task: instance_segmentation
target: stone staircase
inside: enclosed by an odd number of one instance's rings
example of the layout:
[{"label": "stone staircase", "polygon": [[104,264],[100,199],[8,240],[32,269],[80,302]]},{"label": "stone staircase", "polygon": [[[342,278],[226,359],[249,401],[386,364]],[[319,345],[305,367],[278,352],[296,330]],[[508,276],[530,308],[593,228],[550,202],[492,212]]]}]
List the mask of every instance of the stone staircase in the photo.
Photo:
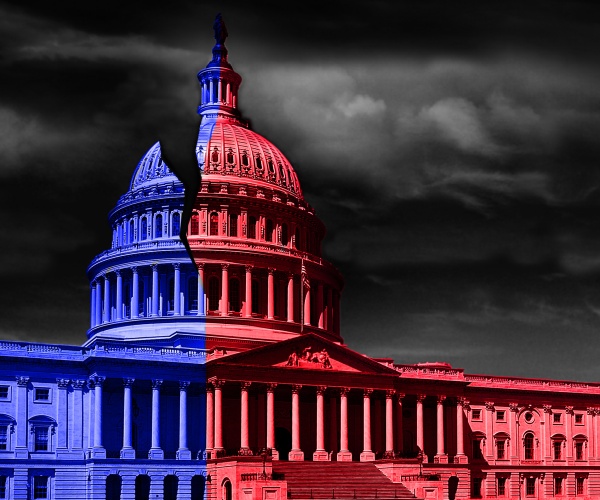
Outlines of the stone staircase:
[{"label": "stone staircase", "polygon": [[413,493],[400,483],[394,483],[377,468],[373,463],[365,462],[297,462],[273,461],[273,474],[282,475],[287,482],[288,499],[296,500],[317,499],[336,499],[340,500],[361,499],[372,499],[389,500],[394,499],[415,500]]}]

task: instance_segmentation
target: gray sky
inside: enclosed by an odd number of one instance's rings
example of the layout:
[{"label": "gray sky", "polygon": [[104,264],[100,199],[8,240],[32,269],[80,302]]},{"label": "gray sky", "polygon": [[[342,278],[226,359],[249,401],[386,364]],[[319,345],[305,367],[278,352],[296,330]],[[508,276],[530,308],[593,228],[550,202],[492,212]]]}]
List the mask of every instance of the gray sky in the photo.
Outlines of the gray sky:
[{"label": "gray sky", "polygon": [[594,2],[387,2],[290,2],[289,13],[277,2],[180,2],[159,7],[64,2],[28,7],[18,2],[0,2],[0,206],[3,230],[0,234],[0,338],[82,344],[89,322],[88,285],[84,270],[93,256],[111,244],[106,215],[127,188],[137,161],[158,138],[176,155],[192,146],[198,123],[195,112],[199,97],[195,74],[211,59],[213,16],[222,11],[229,33],[230,61],[243,78],[239,107],[255,129],[279,147],[295,166],[306,196],[328,228],[325,254],[345,274],[341,331],[349,347],[377,356],[392,356],[397,362],[446,361],[469,372],[598,381],[600,376],[596,355],[600,346],[600,68],[596,59],[600,45],[599,9]]}]

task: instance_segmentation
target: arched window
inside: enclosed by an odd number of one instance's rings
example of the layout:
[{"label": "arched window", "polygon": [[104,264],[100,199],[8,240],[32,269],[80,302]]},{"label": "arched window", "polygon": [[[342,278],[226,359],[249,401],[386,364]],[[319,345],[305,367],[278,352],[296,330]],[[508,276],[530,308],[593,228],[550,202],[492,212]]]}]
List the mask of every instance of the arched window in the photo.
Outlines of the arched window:
[{"label": "arched window", "polygon": [[143,474],[137,476],[135,482],[135,500],[149,500],[150,490],[150,476]]},{"label": "arched window", "polygon": [[194,212],[191,217],[190,226],[190,234],[193,235],[198,235],[199,233],[199,214],[196,212]]},{"label": "arched window", "polygon": [[287,186],[287,181],[284,169],[282,165],[280,164],[279,163],[279,168],[280,182],[285,186]]},{"label": "arched window", "polygon": [[217,212],[211,212],[210,217],[209,235],[216,236],[218,235],[219,231],[218,224],[219,226],[219,217]]},{"label": "arched window", "polygon": [[192,477],[191,488],[191,500],[204,500],[205,484],[205,477],[201,475],[196,475]]},{"label": "arched window", "polygon": [[134,239],[134,221],[133,219],[129,221],[129,223],[128,240],[129,244],[133,244],[135,240]]},{"label": "arched window", "polygon": [[229,290],[230,310],[236,312],[240,312],[241,308],[240,303],[241,303],[240,298],[240,284],[238,278],[231,278],[229,281]]},{"label": "arched window", "polygon": [[256,239],[256,218],[253,216],[249,216],[248,221],[248,238],[251,239]]},{"label": "arched window", "polygon": [[223,494],[223,496],[224,500],[232,500],[232,486],[230,480],[226,478],[222,483],[224,496]]},{"label": "arched window", "polygon": [[215,163],[219,161],[219,154],[217,146],[216,148],[215,146],[213,150],[211,153],[211,162]]},{"label": "arched window", "polygon": [[533,433],[529,432],[525,434],[523,441],[524,455],[525,460],[534,460],[534,437]]},{"label": "arched window", "polygon": [[262,160],[260,156],[257,156],[255,160],[256,162],[256,169],[260,171],[264,170],[263,169]]},{"label": "arched window", "polygon": [[288,229],[287,224],[283,224],[281,227],[281,244],[284,246],[288,246]]},{"label": "arched window", "polygon": [[266,225],[266,229],[265,240],[268,242],[272,242],[273,238],[273,224],[272,220],[268,219],[267,218]]},{"label": "arched window", "polygon": [[251,287],[252,301],[252,313],[254,314],[258,314],[260,310],[259,297],[259,283],[257,280],[253,280],[252,283]]},{"label": "arched window", "polygon": [[121,496],[121,486],[122,478],[117,474],[111,474],[107,476],[106,483],[106,500],[120,500]]},{"label": "arched window", "polygon": [[219,302],[220,294],[219,279],[213,276],[209,280],[209,303],[208,305],[209,311],[215,311],[219,310]]},{"label": "arched window", "polygon": [[238,215],[236,214],[230,214],[229,231],[229,236],[233,237],[237,237],[238,231],[237,232],[238,220]]},{"label": "arched window", "polygon": [[231,149],[227,152],[227,156],[226,159],[228,164],[233,164],[234,162],[234,155],[232,150]]},{"label": "arched window", "polygon": [[141,218],[139,240],[142,241],[146,240],[147,238],[148,225],[146,217],[142,217],[144,218]]},{"label": "arched window", "polygon": [[299,250],[300,249],[301,249],[300,233],[300,229],[297,227],[296,226],[295,235],[295,248]]},{"label": "arched window", "polygon": [[163,220],[162,214],[157,214],[155,220],[155,232],[154,237],[157,238],[161,238],[163,234],[162,230]]},{"label": "arched window", "polygon": [[275,174],[275,170],[274,165],[271,159],[269,159],[268,162],[268,169],[270,174]]},{"label": "arched window", "polygon": [[179,237],[180,231],[180,225],[181,217],[179,213],[180,212],[175,212],[172,217],[172,237]]},{"label": "arched window", "polygon": [[178,478],[176,475],[171,474],[166,476],[164,480],[164,500],[177,500]]},{"label": "arched window", "polygon": [[241,158],[242,165],[245,167],[248,167],[249,165],[249,160],[248,156],[246,152],[243,152]]},{"label": "arched window", "polygon": [[188,279],[188,292],[187,294],[188,306],[187,310],[191,310],[198,311],[198,277],[194,276]]}]

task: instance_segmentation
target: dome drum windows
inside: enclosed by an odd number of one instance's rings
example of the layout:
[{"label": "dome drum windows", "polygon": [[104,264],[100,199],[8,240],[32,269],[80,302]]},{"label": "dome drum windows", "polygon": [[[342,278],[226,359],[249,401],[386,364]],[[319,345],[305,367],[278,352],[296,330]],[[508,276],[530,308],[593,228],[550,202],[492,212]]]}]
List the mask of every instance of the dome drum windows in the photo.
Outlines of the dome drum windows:
[{"label": "dome drum windows", "polygon": [[219,214],[216,212],[211,212],[209,218],[209,235],[212,236],[218,236],[219,234]]},{"label": "dome drum windows", "polygon": [[233,149],[229,148],[226,155],[226,167],[227,171],[232,172],[234,171],[236,166],[235,163],[235,157]]},{"label": "dome drum windows", "polygon": [[246,173],[246,175],[249,171],[249,157],[247,151],[243,150],[241,156],[241,161],[242,173]]},{"label": "dome drum windows", "polygon": [[174,238],[179,238],[180,234],[181,226],[181,217],[180,212],[175,212],[173,213],[171,223],[171,236]]},{"label": "dome drum windows", "polygon": [[220,154],[218,146],[214,146],[212,150],[210,152],[210,171],[215,171],[219,170],[220,164]]}]

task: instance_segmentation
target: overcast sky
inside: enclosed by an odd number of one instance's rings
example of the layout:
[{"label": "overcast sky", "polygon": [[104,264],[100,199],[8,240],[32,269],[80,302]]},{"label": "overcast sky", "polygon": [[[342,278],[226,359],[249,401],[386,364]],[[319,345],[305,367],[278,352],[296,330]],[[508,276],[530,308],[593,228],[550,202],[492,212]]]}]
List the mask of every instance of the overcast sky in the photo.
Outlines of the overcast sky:
[{"label": "overcast sky", "polygon": [[600,64],[600,9],[592,2],[527,1],[415,2],[328,2],[326,6],[304,2],[249,2],[165,2],[162,8],[136,2],[133,8],[122,2],[49,2],[30,8],[18,2],[0,3],[0,338],[81,344],[89,324],[89,285],[84,271],[94,255],[111,245],[106,215],[126,189],[139,158],[159,138],[170,151],[187,151],[196,136],[199,93],[195,75],[211,58],[213,17],[221,11],[228,28],[229,60],[243,78],[239,107],[254,129],[277,145],[295,166],[306,196],[328,228],[325,254],[345,275],[341,332],[350,347],[374,356],[390,356],[400,363],[446,361],[469,372],[600,381]]}]

